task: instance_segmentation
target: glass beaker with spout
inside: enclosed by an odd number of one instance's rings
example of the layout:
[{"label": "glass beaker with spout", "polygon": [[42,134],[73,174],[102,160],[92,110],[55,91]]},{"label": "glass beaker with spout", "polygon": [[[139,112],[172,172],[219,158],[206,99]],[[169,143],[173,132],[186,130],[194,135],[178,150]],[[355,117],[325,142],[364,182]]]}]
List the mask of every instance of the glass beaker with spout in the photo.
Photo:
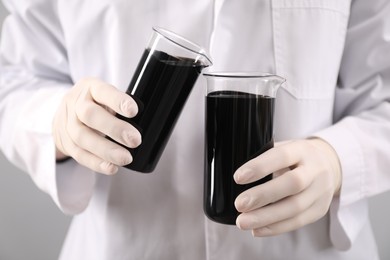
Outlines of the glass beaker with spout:
[{"label": "glass beaker with spout", "polygon": [[140,60],[126,93],[133,97],[137,103],[139,108],[138,114],[133,118],[127,118],[117,115],[120,118],[130,123],[138,129],[142,136],[142,142],[140,146],[134,149],[127,148],[133,156],[133,160],[126,168],[141,172],[147,173],[153,171],[164,149],[178,118],[195,83],[203,68],[210,66],[212,63],[204,48],[170,31],[160,28],[153,28],[153,33],[151,39]]},{"label": "glass beaker with spout", "polygon": [[211,220],[225,224],[235,224],[238,213],[234,205],[235,198],[243,191],[272,179],[272,174],[258,181],[245,185],[239,185],[235,183],[233,176],[236,170],[245,163],[271,148],[274,144],[273,135],[273,120],[276,94],[278,89],[285,81],[282,77],[275,75],[255,73],[204,73],[207,80],[206,111],[205,161],[204,184],[204,212]]}]

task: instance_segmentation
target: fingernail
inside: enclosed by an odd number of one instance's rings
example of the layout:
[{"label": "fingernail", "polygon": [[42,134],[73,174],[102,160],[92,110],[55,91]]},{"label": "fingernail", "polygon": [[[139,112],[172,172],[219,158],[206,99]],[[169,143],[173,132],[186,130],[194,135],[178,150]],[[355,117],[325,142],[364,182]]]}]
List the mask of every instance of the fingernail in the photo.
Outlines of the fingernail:
[{"label": "fingernail", "polygon": [[249,204],[250,200],[250,199],[247,195],[243,195],[236,199],[236,204],[235,202],[236,209],[240,212],[241,212],[247,208]]},{"label": "fingernail", "polygon": [[111,158],[113,161],[118,163],[118,165],[126,165],[131,163],[132,162],[132,158],[131,154],[127,150],[121,149],[113,149],[111,152]]},{"label": "fingernail", "polygon": [[251,225],[250,219],[243,214],[240,214],[236,219],[236,224],[239,229],[243,230],[247,230],[251,229],[252,223]]},{"label": "fingernail", "polygon": [[134,148],[138,147],[141,143],[142,142],[141,137],[139,134],[136,134],[132,132],[124,132],[123,134],[123,138],[126,143],[130,148]]},{"label": "fingernail", "polygon": [[237,183],[244,183],[249,181],[253,176],[253,171],[251,169],[247,168],[242,168],[244,169],[240,169],[234,174],[234,178]]},{"label": "fingernail", "polygon": [[134,104],[135,103],[128,100],[126,100],[121,103],[121,109],[124,113],[126,115],[131,118],[132,117],[134,117],[138,112],[138,107]]},{"label": "fingernail", "polygon": [[242,225],[241,227],[241,222],[239,218],[239,215],[236,219],[236,225],[239,229],[243,230]]}]

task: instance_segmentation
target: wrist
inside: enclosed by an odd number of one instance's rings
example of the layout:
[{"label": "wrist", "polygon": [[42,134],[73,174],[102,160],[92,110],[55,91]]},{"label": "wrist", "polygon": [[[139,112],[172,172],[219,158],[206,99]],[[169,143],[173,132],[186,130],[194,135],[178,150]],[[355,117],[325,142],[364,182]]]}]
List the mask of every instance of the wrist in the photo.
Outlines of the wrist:
[{"label": "wrist", "polygon": [[318,149],[319,149],[329,163],[330,172],[333,174],[334,178],[334,196],[339,196],[341,188],[342,182],[342,173],[341,166],[338,155],[337,154],[335,150],[329,143],[322,139],[317,137],[313,137],[315,138],[309,138],[308,141],[312,143]]}]

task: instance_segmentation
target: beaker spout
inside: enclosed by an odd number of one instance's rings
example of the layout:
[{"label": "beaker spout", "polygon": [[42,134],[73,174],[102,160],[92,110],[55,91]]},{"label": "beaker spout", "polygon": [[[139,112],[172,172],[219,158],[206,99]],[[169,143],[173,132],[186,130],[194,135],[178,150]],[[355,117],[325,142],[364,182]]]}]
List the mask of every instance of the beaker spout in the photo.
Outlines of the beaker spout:
[{"label": "beaker spout", "polygon": [[200,61],[203,68],[204,66],[204,68],[212,66],[213,64],[212,60],[210,56],[206,51],[206,50],[203,49],[199,51],[199,54],[197,58],[197,61]]}]

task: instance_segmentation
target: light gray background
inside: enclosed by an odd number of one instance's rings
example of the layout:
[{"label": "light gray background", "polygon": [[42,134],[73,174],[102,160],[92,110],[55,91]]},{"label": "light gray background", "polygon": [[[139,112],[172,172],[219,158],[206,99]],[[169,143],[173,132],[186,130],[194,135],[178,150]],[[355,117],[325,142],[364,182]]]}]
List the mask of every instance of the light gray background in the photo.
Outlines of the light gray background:
[{"label": "light gray background", "polygon": [[[16,168],[8,162],[0,151],[0,260],[53,260],[57,259],[69,225],[71,218],[61,213],[49,196],[39,190],[33,183],[29,176]],[[6,11],[0,1],[0,26],[6,15]]]},{"label": "light gray background", "polygon": [[[22,260],[27,259],[36,260],[50,260],[57,259],[71,218],[62,214],[48,196],[39,190],[32,182],[29,176],[16,168],[8,162],[0,152],[0,260]],[[390,192],[378,196],[370,200],[370,215],[382,260],[390,259],[390,249],[388,241],[390,240]],[[7,13],[0,2],[0,25]]]}]

